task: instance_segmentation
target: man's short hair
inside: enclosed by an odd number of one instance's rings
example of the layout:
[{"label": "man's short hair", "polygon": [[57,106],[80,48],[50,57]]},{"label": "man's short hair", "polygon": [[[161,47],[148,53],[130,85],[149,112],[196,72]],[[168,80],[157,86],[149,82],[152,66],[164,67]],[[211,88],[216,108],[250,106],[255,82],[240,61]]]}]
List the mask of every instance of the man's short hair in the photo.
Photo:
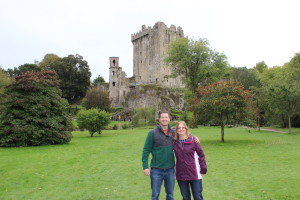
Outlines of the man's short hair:
[{"label": "man's short hair", "polygon": [[162,113],[167,113],[170,119],[171,116],[169,112],[167,111],[159,111],[158,116],[159,114],[159,118],[160,118]]}]

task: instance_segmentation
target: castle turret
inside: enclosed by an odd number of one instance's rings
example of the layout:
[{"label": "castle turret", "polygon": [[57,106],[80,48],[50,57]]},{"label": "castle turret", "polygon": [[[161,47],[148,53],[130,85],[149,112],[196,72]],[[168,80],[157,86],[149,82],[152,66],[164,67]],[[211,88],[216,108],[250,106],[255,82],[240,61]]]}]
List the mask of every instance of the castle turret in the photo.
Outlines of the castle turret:
[{"label": "castle turret", "polygon": [[109,77],[109,92],[110,90],[109,96],[112,101],[112,106],[114,107],[121,106],[122,102],[124,102],[125,96],[127,93],[129,89],[128,79],[126,77],[125,71],[124,73],[119,65],[119,57],[110,57],[109,59],[110,63],[109,72],[110,72]]}]

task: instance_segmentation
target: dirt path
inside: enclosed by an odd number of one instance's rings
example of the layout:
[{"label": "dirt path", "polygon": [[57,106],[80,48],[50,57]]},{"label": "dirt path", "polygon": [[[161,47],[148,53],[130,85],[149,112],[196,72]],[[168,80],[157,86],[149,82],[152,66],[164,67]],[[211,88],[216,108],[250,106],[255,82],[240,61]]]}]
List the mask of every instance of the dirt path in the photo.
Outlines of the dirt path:
[{"label": "dirt path", "polygon": [[288,133],[288,132],[277,129],[273,128],[260,128],[260,130],[271,131],[281,133]]}]

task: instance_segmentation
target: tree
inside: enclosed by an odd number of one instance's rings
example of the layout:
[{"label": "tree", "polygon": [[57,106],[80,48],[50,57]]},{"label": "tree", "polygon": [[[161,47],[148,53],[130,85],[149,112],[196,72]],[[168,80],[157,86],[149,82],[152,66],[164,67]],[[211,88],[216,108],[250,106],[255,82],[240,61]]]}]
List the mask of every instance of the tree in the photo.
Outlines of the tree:
[{"label": "tree", "polygon": [[80,111],[79,112],[76,117],[76,120],[80,129],[87,129],[92,137],[95,132],[98,132],[98,134],[101,134],[103,128],[109,124],[110,118],[110,114],[104,111],[99,111],[98,109],[94,108],[92,109],[86,110],[84,109]]},{"label": "tree", "polygon": [[101,76],[99,75],[98,77],[94,79],[92,85],[93,87],[97,87],[98,85],[103,84],[105,83],[105,79]]},{"label": "tree", "polygon": [[47,54],[41,62],[40,65],[47,69],[55,70],[57,73],[61,81],[60,84],[60,88],[62,91],[62,96],[70,102],[74,102],[84,97],[86,93],[90,86],[90,81],[91,73],[87,61],[83,60],[83,57],[77,54],[75,55],[70,55],[61,59],[54,54]]},{"label": "tree", "polygon": [[254,87],[259,87],[260,81],[259,83],[259,78],[257,70],[253,69],[247,69],[246,67],[242,67],[236,68],[232,67],[234,68],[231,68],[230,77],[231,80],[242,83],[245,89],[249,90]]},{"label": "tree", "polygon": [[221,81],[210,85],[204,86],[200,86],[197,90],[196,96],[191,106],[194,112],[194,120],[201,116],[207,122],[218,124],[221,126],[221,141],[224,142],[224,129],[226,124],[239,123],[249,125],[249,124],[253,118],[252,97],[251,93],[247,90],[245,90],[242,84],[232,81]]},{"label": "tree", "polygon": [[7,75],[1,67],[0,65],[0,115],[2,112],[3,106],[2,106],[4,98],[3,96],[4,88],[12,83],[12,79],[9,77]]},{"label": "tree", "polygon": [[0,146],[12,147],[23,146],[35,146],[68,143],[71,139],[71,123],[67,116],[67,110],[68,104],[66,100],[61,98],[61,92],[58,87],[59,83],[57,75],[54,71],[43,71],[39,72],[27,72],[21,76],[16,77],[16,81],[7,87],[4,92],[5,99],[4,104],[4,110],[0,117]]},{"label": "tree", "polygon": [[284,125],[287,119],[287,127],[289,127],[289,133],[291,133],[291,118],[295,115],[299,113],[300,109],[300,81],[297,81],[297,67],[296,69],[292,67],[288,64],[287,64],[282,67],[274,67],[269,69],[264,72],[262,76],[261,81],[263,85],[264,92],[266,93],[268,100],[268,112],[273,113],[277,115],[282,116],[284,120],[283,119]]},{"label": "tree", "polygon": [[220,53],[216,52],[209,47],[209,42],[205,39],[194,40],[186,38],[179,38],[172,42],[168,51],[168,55],[164,61],[172,67],[172,75],[175,77],[180,74],[184,73],[184,81],[188,88],[194,93],[196,92],[196,88],[200,85],[204,85],[212,83],[221,79],[227,73],[228,65],[225,54]]},{"label": "tree", "polygon": [[16,68],[16,67],[13,69],[8,69],[7,72],[8,73],[10,77],[14,77],[19,76],[25,73],[26,72],[34,72],[41,71],[41,68],[36,64],[23,64]]},{"label": "tree", "polygon": [[92,88],[88,91],[86,95],[82,101],[82,104],[86,109],[97,108],[101,110],[105,110],[105,111],[109,112],[111,105],[111,101],[109,98],[109,93],[108,91],[104,91],[102,88],[98,87],[99,88]]},{"label": "tree", "polygon": [[12,83],[12,81],[10,77],[9,77],[1,67],[0,65],[0,96],[3,92],[4,88],[5,87]]},{"label": "tree", "polygon": [[42,69],[47,70],[54,70],[56,66],[60,65],[59,64],[60,61],[61,63],[61,58],[55,54],[46,54],[41,62],[38,64]]},{"label": "tree", "polygon": [[263,61],[255,64],[257,65],[253,68],[256,70],[260,73],[263,73],[267,68],[268,70],[268,66],[264,63],[266,62]]}]

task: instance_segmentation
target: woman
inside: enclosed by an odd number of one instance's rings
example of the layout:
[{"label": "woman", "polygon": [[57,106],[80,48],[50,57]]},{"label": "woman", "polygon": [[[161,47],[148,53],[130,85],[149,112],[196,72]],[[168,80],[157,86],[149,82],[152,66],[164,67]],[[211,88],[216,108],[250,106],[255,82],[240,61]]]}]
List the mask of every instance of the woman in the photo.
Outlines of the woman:
[{"label": "woman", "polygon": [[176,158],[176,168],[175,166],[176,174],[176,178],[182,194],[183,200],[191,200],[190,188],[191,188],[194,200],[203,200],[202,191],[202,175],[207,173],[207,168],[204,153],[200,144],[195,142],[195,138],[191,135],[187,126],[184,121],[179,121],[176,127],[175,139],[174,144],[174,151]]}]

